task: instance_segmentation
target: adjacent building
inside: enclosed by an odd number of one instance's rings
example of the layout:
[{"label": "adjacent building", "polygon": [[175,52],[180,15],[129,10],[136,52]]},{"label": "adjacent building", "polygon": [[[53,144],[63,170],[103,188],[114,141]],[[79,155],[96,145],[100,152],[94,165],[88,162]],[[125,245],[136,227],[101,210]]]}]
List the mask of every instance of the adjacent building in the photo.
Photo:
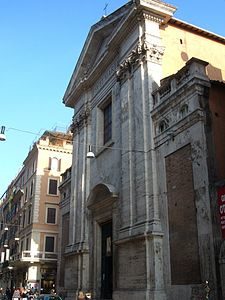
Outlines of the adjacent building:
[{"label": "adjacent building", "polygon": [[128,3],[92,26],[86,40],[63,99],[65,105],[74,109],[72,128],[74,141],[73,162],[71,173],[71,191],[69,215],[69,242],[62,250],[64,270],[63,280],[68,299],[73,299],[79,290],[91,292],[93,299],[135,300],[140,299],[156,300],[173,299],[201,299],[210,295],[211,299],[224,299],[225,250],[224,237],[224,213],[223,209],[225,176],[224,157],[225,146],[222,138],[224,134],[225,68],[225,38],[174,18],[176,7],[158,0],[135,0]]},{"label": "adjacent building", "polygon": [[58,241],[59,245],[58,251],[59,257],[58,255],[57,276],[57,293],[64,297],[66,296],[67,292],[64,285],[66,273],[65,264],[65,253],[66,247],[69,242],[69,230],[70,210],[71,188],[71,177],[72,167],[69,167],[61,176],[62,180],[59,187],[60,195],[59,210],[60,208],[59,217],[59,237]]},{"label": "adjacent building", "polygon": [[58,239],[59,229],[58,225],[59,217],[59,192],[58,187],[61,180],[61,174],[72,164],[72,145],[71,134],[67,133],[49,131],[45,131],[43,135],[35,142],[23,163],[22,169],[17,176],[11,183],[6,192],[1,200],[1,213],[0,217],[1,223],[0,233],[1,241],[1,248],[0,285],[4,290],[7,286],[12,289],[16,287],[25,287],[29,289],[34,289],[40,292],[49,292],[55,288],[57,270],[58,248]]}]

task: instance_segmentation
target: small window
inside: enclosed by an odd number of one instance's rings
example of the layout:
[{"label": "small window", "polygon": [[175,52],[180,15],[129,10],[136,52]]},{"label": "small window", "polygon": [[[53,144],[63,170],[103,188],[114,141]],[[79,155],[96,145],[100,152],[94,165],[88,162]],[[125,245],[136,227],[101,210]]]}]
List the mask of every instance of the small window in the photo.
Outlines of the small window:
[{"label": "small window", "polygon": [[29,207],[28,214],[28,225],[31,224],[31,207]]},{"label": "small window", "polygon": [[47,210],[47,223],[50,224],[56,224],[56,208],[52,208],[48,207]]},{"label": "small window", "polygon": [[23,241],[21,241],[20,248],[21,253],[23,250]]},{"label": "small window", "polygon": [[23,229],[25,226],[25,212],[23,212],[23,216],[22,225]]},{"label": "small window", "polygon": [[35,167],[36,163],[37,162],[33,161],[32,168],[32,173],[36,172],[35,171]]},{"label": "small window", "polygon": [[58,157],[52,157],[54,158],[49,157],[49,170],[55,171],[57,172],[61,171],[61,159],[56,158]]},{"label": "small window", "polygon": [[29,250],[29,238],[27,238],[26,241],[26,250]]},{"label": "small window", "polygon": [[54,179],[49,179],[48,194],[53,195],[57,195],[58,193],[58,180]]},{"label": "small window", "polygon": [[168,122],[167,122],[164,120],[160,122],[159,127],[159,133],[161,133],[165,131],[168,127]]},{"label": "small window", "polygon": [[33,188],[34,184],[32,180],[30,188],[30,196],[33,196]]},{"label": "small window", "polygon": [[25,191],[25,203],[27,201],[28,191],[26,186]]},{"label": "small window", "polygon": [[188,106],[189,105],[185,104],[181,107],[180,112],[180,116],[181,118],[185,117],[188,113]]},{"label": "small window", "polygon": [[45,241],[45,252],[54,252],[54,244],[55,238],[52,236],[46,236]]},{"label": "small window", "polygon": [[103,109],[104,119],[104,141],[103,139],[105,145],[110,139],[111,141],[112,135],[112,102],[109,102],[105,108]]}]

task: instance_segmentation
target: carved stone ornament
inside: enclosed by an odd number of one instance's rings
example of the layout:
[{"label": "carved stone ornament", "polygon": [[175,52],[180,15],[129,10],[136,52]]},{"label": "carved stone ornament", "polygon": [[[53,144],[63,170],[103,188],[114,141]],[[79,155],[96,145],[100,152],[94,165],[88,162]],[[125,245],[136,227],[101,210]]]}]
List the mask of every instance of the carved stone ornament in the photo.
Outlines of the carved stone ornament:
[{"label": "carved stone ornament", "polygon": [[165,48],[161,46],[155,45],[154,44],[150,47],[149,48],[148,57],[150,60],[151,61],[157,63],[161,63]]},{"label": "carved stone ornament", "polygon": [[90,120],[90,109],[89,107],[85,107],[85,108],[81,110],[79,114],[78,114],[72,118],[72,124],[70,125],[70,129],[73,134],[77,132],[86,125],[87,125]]},{"label": "carved stone ornament", "polygon": [[141,44],[139,43],[138,43],[135,49],[133,49],[126,59],[120,64],[116,72],[117,80],[118,81],[124,79],[127,72],[131,73],[132,70],[134,66],[135,66],[145,59],[147,57],[145,56],[148,49],[147,45],[145,42]]},{"label": "carved stone ornament", "polygon": [[148,59],[152,62],[157,63],[161,63],[165,48],[161,46],[152,44],[153,45],[148,45],[148,44],[145,40],[142,44],[138,43],[136,47],[128,56],[119,66],[116,72],[117,80],[118,82],[127,77],[126,76],[127,72],[131,73],[134,67],[140,63],[140,62],[145,60]]}]

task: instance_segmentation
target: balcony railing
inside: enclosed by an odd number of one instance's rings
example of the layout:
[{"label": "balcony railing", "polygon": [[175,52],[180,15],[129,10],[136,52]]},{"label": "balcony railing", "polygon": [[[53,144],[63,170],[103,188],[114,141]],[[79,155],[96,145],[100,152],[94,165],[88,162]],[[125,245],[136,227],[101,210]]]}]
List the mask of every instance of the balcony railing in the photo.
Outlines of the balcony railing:
[{"label": "balcony railing", "polygon": [[16,254],[11,256],[11,261],[17,261],[19,260],[23,262],[31,262],[48,261],[56,261],[58,256],[57,253],[53,252],[34,251],[33,251],[27,250],[26,251],[22,251],[20,254]]}]

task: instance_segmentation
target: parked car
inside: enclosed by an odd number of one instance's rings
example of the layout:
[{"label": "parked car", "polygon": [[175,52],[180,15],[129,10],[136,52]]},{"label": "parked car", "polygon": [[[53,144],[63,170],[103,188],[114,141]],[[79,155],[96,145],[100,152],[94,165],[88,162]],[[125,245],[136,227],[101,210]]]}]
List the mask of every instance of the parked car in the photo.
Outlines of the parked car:
[{"label": "parked car", "polygon": [[40,300],[62,300],[62,299],[59,295],[51,294],[41,294],[35,299]]}]

